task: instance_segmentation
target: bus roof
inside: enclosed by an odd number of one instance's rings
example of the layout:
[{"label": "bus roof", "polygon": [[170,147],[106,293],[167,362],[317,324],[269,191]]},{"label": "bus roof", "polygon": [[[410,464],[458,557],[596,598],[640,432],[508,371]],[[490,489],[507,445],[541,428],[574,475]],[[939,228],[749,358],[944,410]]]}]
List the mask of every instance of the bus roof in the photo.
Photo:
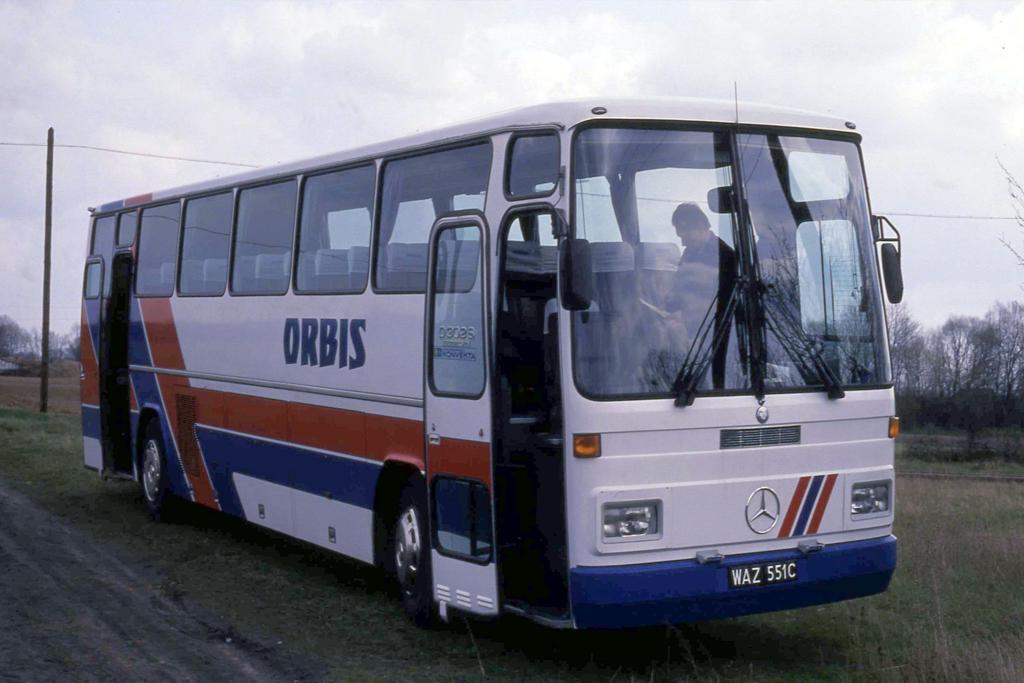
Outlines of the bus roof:
[{"label": "bus roof", "polygon": [[691,98],[589,99],[555,102],[519,108],[449,126],[343,151],[265,167],[105,203],[94,210],[97,214],[161,200],[259,182],[263,180],[382,156],[399,154],[420,148],[505,131],[544,126],[568,129],[590,120],[646,120],[709,123],[734,123],[851,133],[854,125],[843,119],[804,110],[743,102]]}]

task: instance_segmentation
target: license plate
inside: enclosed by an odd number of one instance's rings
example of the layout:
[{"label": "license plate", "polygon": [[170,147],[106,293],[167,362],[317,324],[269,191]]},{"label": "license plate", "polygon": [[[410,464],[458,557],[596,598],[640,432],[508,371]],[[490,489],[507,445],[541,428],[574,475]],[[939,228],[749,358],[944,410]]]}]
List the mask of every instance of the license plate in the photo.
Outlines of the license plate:
[{"label": "license plate", "polygon": [[765,586],[795,581],[799,578],[796,560],[732,566],[726,569],[728,576],[728,583],[730,588],[740,588]]}]

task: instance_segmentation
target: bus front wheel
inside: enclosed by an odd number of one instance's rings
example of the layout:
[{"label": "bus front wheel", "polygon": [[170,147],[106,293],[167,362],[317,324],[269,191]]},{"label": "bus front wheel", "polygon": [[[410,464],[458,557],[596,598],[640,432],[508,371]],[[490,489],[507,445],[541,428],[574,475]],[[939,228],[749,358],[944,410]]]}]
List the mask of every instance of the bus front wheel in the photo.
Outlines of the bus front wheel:
[{"label": "bus front wheel", "polygon": [[429,539],[426,526],[425,497],[422,486],[413,481],[406,484],[399,497],[399,512],[393,532],[393,547],[395,576],[398,582],[402,607],[416,625],[422,627],[429,627],[433,620],[432,586]]},{"label": "bus front wheel", "polygon": [[139,479],[147,511],[153,519],[159,521],[161,514],[166,506],[166,496],[167,482],[165,453],[160,426],[158,419],[150,419],[146,426],[140,459]]}]

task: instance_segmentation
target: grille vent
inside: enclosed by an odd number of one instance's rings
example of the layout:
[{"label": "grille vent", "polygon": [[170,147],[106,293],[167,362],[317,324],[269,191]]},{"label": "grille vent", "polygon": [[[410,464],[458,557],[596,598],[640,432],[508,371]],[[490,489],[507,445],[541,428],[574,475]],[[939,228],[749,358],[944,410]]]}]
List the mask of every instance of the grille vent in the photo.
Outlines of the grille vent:
[{"label": "grille vent", "polygon": [[178,444],[182,461],[187,474],[194,476],[199,476],[199,449],[195,433],[195,428],[196,401],[194,396],[178,394],[176,398],[177,428]]},{"label": "grille vent", "polygon": [[757,428],[735,429],[725,429],[720,432],[720,449],[726,449],[761,447],[794,444],[799,444],[801,440],[801,427],[797,425]]}]

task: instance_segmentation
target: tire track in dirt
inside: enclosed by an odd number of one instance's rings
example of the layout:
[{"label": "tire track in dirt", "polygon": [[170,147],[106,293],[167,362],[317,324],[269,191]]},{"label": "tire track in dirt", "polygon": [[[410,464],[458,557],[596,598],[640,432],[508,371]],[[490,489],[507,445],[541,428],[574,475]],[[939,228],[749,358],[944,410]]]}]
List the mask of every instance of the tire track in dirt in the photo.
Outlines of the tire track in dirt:
[{"label": "tire track in dirt", "polygon": [[236,634],[224,626],[190,613],[186,605],[166,598],[151,587],[146,578],[87,537],[0,481],[0,680],[154,681],[159,680],[302,680],[310,677],[290,658]]}]

